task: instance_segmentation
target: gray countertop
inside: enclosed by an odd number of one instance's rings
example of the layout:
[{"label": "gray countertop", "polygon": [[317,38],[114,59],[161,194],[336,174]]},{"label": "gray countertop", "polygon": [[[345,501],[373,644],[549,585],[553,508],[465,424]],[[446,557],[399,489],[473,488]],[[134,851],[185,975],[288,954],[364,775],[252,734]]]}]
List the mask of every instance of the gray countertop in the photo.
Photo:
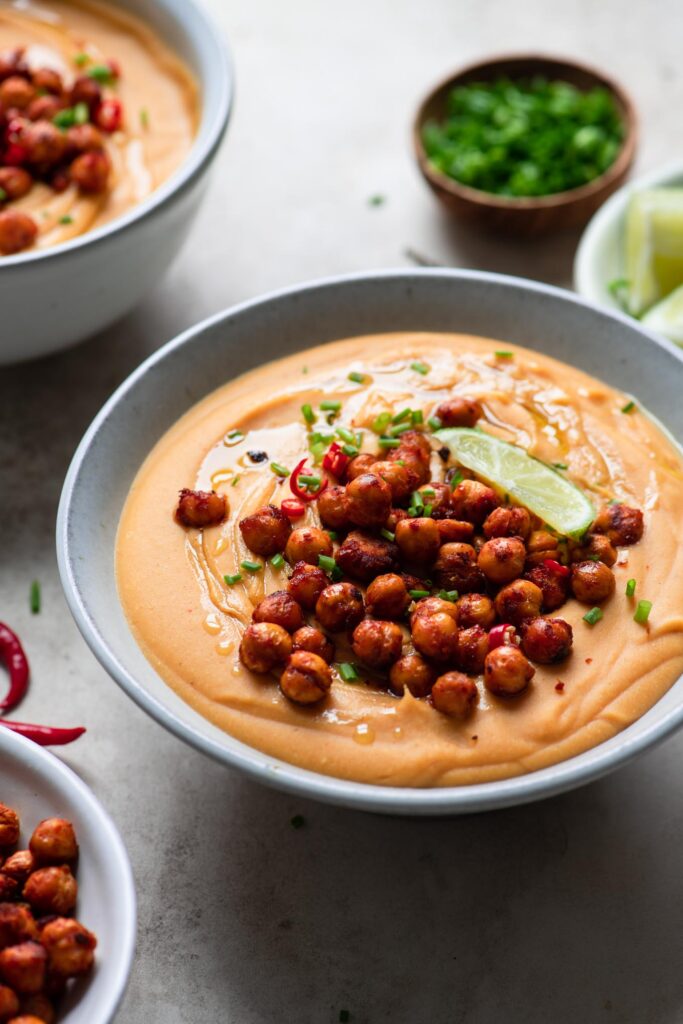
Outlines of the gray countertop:
[{"label": "gray countertop", "polygon": [[[27,720],[88,725],[88,735],[62,755],[88,782],[116,820],[130,851],[139,894],[139,948],[130,986],[118,1019],[123,1024],[202,1024],[208,1022],[332,1024],[348,1009],[352,1024],[509,1024],[678,1024],[683,1018],[683,976],[680,967],[683,735],[600,783],[541,804],[467,819],[420,821],[380,818],[312,804],[260,788],[181,745],[133,705],[106,676],[80,638],[61,594],[54,552],[54,521],[62,479],[80,436],[106,397],[144,357],[187,325],[236,301],[298,280],[373,267],[409,265],[407,248],[439,263],[513,272],[569,286],[576,235],[514,245],[461,230],[446,220],[412,166],[408,128],[414,105],[427,86],[464,60],[502,50],[543,50],[581,57],[609,69],[633,91],[643,122],[640,170],[681,153],[683,6],[676,0],[650,4],[485,0],[353,0],[340,6],[313,0],[211,0],[235,55],[238,82],[236,112],[199,220],[170,273],[137,311],[100,337],[61,356],[0,372],[0,464],[3,540],[0,550],[0,614],[26,638],[34,683],[21,715]],[[43,583],[43,612],[31,618],[27,592],[34,577]],[[289,825],[294,814],[305,816],[304,828]]]}]

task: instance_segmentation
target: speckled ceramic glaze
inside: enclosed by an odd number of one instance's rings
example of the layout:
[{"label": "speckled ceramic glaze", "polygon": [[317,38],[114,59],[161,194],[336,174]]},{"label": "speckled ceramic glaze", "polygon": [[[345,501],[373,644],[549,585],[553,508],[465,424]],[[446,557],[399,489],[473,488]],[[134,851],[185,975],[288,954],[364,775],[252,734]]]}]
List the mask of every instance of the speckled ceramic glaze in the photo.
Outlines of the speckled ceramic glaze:
[{"label": "speckled ceramic glaze", "polygon": [[451,814],[497,808],[549,796],[600,777],[670,734],[683,722],[683,678],[647,714],[611,740],[572,759],[540,771],[502,781],[457,788],[421,789],[389,788],[344,781],[297,768],[256,751],[216,728],[182,701],[153,670],[134,641],[119,602],[114,575],[115,534],[122,507],[137,470],[157,440],[191,406],[223,382],[271,359],[328,341],[355,335],[408,330],[466,332],[515,342],[570,363],[638,397],[680,440],[683,436],[683,405],[679,402],[683,357],[675,347],[650,335],[634,321],[593,308],[568,293],[528,281],[477,272],[428,270],[405,272],[379,272],[324,281],[284,291],[235,308],[194,327],[153,355],[118,389],[94,421],[78,449],[66,479],[58,516],[57,545],[61,576],[69,605],[85,638],[108,672],[136,702],[172,732],[207,754],[272,786],[334,803],[394,814]]}]

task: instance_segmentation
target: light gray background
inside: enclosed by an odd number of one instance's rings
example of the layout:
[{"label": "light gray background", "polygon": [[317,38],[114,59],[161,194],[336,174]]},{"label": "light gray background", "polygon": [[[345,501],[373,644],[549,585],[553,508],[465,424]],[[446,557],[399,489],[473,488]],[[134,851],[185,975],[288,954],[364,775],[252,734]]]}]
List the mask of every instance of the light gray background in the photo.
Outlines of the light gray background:
[{"label": "light gray background", "polygon": [[[332,1024],[346,1008],[354,1024],[593,1024],[680,1024],[683,1018],[681,858],[683,735],[605,781],[540,805],[468,819],[429,822],[375,818],[298,801],[247,782],[182,746],[131,704],[99,668],[75,629],[61,594],[53,547],[54,521],[63,475],[81,434],[112,389],[153,349],[199,318],[268,289],[323,275],[374,267],[409,265],[406,248],[440,263],[513,272],[569,286],[575,236],[515,244],[468,233],[447,221],[416,173],[409,150],[409,125],[415,104],[428,85],[465,60],[510,49],[555,51],[599,63],[630,87],[643,118],[640,170],[681,153],[683,7],[678,0],[642,4],[613,0],[426,0],[348,0],[342,5],[323,0],[210,0],[232,45],[238,78],[236,110],[204,210],[171,273],[138,311],[96,340],[58,357],[0,373],[0,614],[26,638],[34,684],[20,714],[25,720],[88,725],[88,735],[63,754],[110,810],[128,843],[139,894],[139,948],[130,988],[119,1018],[121,1024],[275,1024]],[[27,592],[33,577],[43,582],[43,613],[30,617]],[[292,815],[304,814],[305,828],[291,829]],[[367,204],[374,193],[387,197],[380,207]]]}]

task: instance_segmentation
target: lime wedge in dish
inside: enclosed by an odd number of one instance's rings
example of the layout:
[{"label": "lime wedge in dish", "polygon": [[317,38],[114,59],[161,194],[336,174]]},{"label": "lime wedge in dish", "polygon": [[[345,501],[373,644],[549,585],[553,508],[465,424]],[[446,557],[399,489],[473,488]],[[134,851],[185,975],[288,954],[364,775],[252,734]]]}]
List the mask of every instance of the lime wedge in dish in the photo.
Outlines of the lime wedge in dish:
[{"label": "lime wedge in dish", "polygon": [[663,335],[683,347],[683,286],[679,286],[670,294],[650,309],[641,319],[643,325]]},{"label": "lime wedge in dish", "polygon": [[671,292],[683,283],[683,188],[648,189],[634,193],[629,202],[626,220],[626,276],[629,282],[629,311],[637,316]]},{"label": "lime wedge in dish", "polygon": [[538,516],[555,531],[565,536],[579,538],[591,524],[595,516],[594,506],[582,491],[558,472],[520,448],[477,429],[465,428],[452,428],[437,431],[434,435],[440,442],[448,447],[456,460],[498,490],[503,492]]}]

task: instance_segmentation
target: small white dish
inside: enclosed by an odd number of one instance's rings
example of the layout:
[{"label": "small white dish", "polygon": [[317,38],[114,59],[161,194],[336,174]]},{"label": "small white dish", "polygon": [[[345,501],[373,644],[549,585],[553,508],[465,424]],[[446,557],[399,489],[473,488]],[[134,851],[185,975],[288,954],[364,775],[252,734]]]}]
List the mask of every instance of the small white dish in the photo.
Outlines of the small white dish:
[{"label": "small white dish", "polygon": [[645,189],[660,187],[683,187],[683,161],[678,161],[631,181],[617,191],[593,216],[582,235],[575,257],[574,266],[574,286],[579,295],[592,302],[613,309],[622,309],[610,290],[610,283],[625,276],[625,228],[627,208],[631,194]]},{"label": "small white dish", "polygon": [[0,799],[19,813],[21,824],[21,842],[25,843],[40,820],[50,817],[63,817],[73,822],[80,848],[78,871],[79,892],[76,917],[98,937],[94,972],[75,984],[60,1007],[59,1024],[110,1024],[126,988],[135,949],[136,927],[136,903],[134,882],[127,853],[116,827],[90,790],[78,776],[55,756],[28,740],[0,726]]}]

